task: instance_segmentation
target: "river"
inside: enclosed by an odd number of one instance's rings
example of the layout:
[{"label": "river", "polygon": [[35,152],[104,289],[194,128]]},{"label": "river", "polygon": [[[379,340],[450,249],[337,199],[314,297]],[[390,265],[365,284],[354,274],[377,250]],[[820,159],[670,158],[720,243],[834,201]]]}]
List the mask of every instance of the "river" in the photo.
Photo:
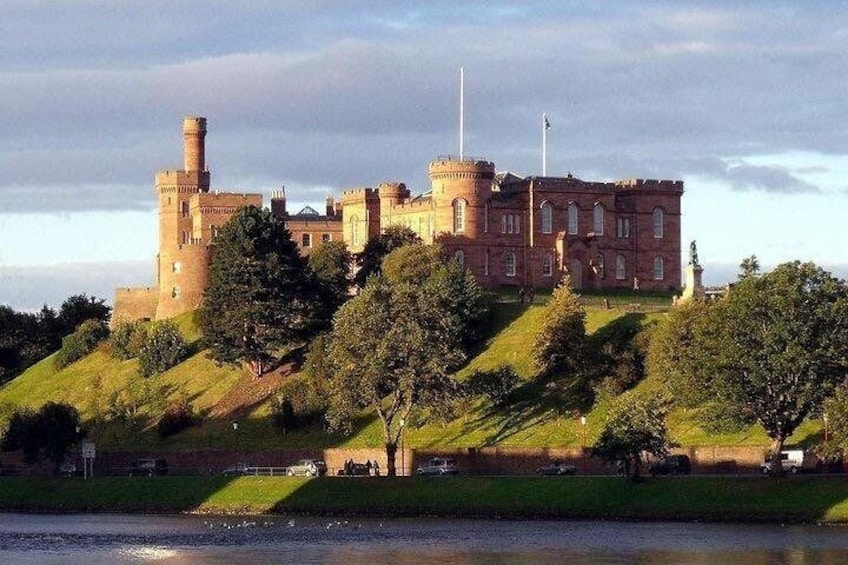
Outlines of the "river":
[{"label": "river", "polygon": [[843,527],[675,523],[638,523],[591,521],[506,521],[438,519],[341,519],[268,516],[234,517],[114,515],[96,514],[60,515],[0,514],[0,563],[111,564],[115,563],[222,564],[291,563],[307,564],[318,563],[399,565],[436,563],[440,565],[539,564],[719,564],[848,564],[848,532]]}]

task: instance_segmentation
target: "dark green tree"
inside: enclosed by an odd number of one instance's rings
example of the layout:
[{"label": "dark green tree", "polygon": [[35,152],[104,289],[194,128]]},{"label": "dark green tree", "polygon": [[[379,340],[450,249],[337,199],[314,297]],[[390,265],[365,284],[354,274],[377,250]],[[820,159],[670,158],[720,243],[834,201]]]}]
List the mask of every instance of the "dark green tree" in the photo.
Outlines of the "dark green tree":
[{"label": "dark green tree", "polygon": [[62,347],[57,354],[54,360],[54,364],[57,369],[63,368],[77,361],[95,350],[95,348],[109,336],[109,329],[105,322],[97,319],[90,319],[81,323],[73,333],[64,337],[62,341]]},{"label": "dark green tree", "polygon": [[107,325],[110,317],[111,308],[105,304],[105,300],[84,294],[72,295],[64,301],[60,308],[58,316],[58,320],[63,331],[62,336],[73,333],[81,323],[87,320],[92,319],[100,321]]},{"label": "dark green tree", "polygon": [[187,357],[188,349],[184,338],[174,323],[169,321],[164,321],[154,324],[138,351],[139,373],[144,377],[150,377],[164,372],[180,363]]},{"label": "dark green tree", "polygon": [[210,279],[199,314],[199,321],[210,356],[220,363],[246,363],[255,375],[261,375],[275,359],[281,349],[301,344],[314,327],[315,299],[306,265],[286,228],[273,220],[269,211],[247,206],[237,212],[222,228],[215,240],[214,254],[210,267]]},{"label": "dark green tree", "polygon": [[716,401],[733,403],[759,423],[772,441],[771,452],[780,453],[785,441],[805,418],[821,408],[822,403],[844,379],[848,371],[848,288],[845,283],[813,264],[796,262],[782,264],[767,274],[742,279],[710,310],[708,323],[712,326],[713,335],[692,345],[704,351],[700,387]]},{"label": "dark green tree", "polygon": [[310,254],[308,261],[308,266],[315,280],[319,297],[317,302],[319,311],[316,315],[316,319],[321,329],[328,329],[331,325],[332,317],[341,305],[349,299],[352,282],[351,272],[353,259],[344,242],[340,241],[331,241],[324,243]]},{"label": "dark green tree", "polygon": [[[371,277],[360,295],[345,304],[336,315],[328,349],[327,362],[330,367],[328,384],[330,404],[328,419],[333,428],[342,429],[350,425],[363,409],[374,410],[381,422],[388,464],[387,471],[392,476],[396,474],[395,457],[399,439],[413,409],[434,406],[448,398],[457,387],[452,373],[467,357],[461,334],[463,310],[454,309],[454,297],[449,295],[453,287],[445,282],[455,263],[441,258],[438,267],[431,267],[432,272],[407,278],[397,276],[392,268],[384,274]],[[426,247],[418,246],[419,258],[432,257]],[[473,279],[463,278],[463,284],[472,284]],[[391,266],[393,258],[389,255],[385,263]]]},{"label": "dark green tree", "polygon": [[2,451],[13,451],[21,449],[26,462],[32,464],[45,457],[53,463],[53,474],[57,475],[70,447],[85,437],[85,431],[82,427],[79,413],[74,407],[63,403],[47,402],[37,413],[27,409],[20,410],[13,415],[6,433],[3,438]]},{"label": "dark green tree", "polygon": [[607,419],[600,435],[593,448],[593,453],[609,462],[623,463],[625,475],[639,478],[644,452],[660,458],[666,455],[670,446],[665,419],[667,412],[665,404],[657,395],[642,395],[634,391],[629,391],[617,398],[610,408]]},{"label": "dark green tree", "polygon": [[356,257],[357,271],[354,278],[354,283],[360,288],[364,287],[368,277],[380,273],[383,259],[394,250],[407,245],[421,243],[421,239],[414,231],[407,227],[398,225],[391,225],[381,234],[377,237],[369,240],[362,251]]},{"label": "dark green tree", "polygon": [[545,307],[542,324],[533,342],[532,351],[533,360],[539,374],[544,376],[556,374],[574,375],[578,373],[584,360],[586,343],[585,312],[577,294],[572,291],[570,277],[566,276],[554,290],[551,298]]},{"label": "dark green tree", "polygon": [[740,267],[740,272],[738,276],[739,279],[743,279],[747,277],[759,275],[760,271],[760,264],[756,255],[752,255],[742,260]]}]

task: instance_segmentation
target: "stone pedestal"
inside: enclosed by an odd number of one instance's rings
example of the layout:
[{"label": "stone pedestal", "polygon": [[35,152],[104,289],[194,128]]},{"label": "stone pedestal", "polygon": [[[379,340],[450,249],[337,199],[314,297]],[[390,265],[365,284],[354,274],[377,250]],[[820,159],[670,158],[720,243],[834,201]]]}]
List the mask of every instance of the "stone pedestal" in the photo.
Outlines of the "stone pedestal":
[{"label": "stone pedestal", "polygon": [[697,264],[689,263],[685,269],[685,286],[680,300],[687,300],[691,298],[705,298],[705,291],[702,280],[703,267]]}]

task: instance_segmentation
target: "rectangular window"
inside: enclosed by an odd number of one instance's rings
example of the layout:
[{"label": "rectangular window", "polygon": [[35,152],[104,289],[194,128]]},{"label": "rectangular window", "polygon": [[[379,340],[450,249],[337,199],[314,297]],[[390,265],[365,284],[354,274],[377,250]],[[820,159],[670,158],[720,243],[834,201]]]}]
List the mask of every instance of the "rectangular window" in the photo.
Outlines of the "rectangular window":
[{"label": "rectangular window", "polygon": [[322,242],[325,243],[330,242],[332,239],[332,235],[330,234],[322,234]]},{"label": "rectangular window", "polygon": [[312,241],[311,234],[306,233],[302,235],[302,247],[306,248],[310,248],[312,245]]},{"label": "rectangular window", "polygon": [[630,218],[617,218],[617,238],[630,238]]},{"label": "rectangular window", "polygon": [[520,231],[521,219],[519,214],[515,214],[514,217],[514,223],[515,229],[514,233],[518,234]]},{"label": "rectangular window", "polygon": [[508,252],[505,259],[505,273],[507,277],[514,277],[516,274],[516,258],[514,253]]},{"label": "rectangular window", "polygon": [[484,276],[489,276],[489,266],[490,254],[488,248],[485,252],[484,259]]}]

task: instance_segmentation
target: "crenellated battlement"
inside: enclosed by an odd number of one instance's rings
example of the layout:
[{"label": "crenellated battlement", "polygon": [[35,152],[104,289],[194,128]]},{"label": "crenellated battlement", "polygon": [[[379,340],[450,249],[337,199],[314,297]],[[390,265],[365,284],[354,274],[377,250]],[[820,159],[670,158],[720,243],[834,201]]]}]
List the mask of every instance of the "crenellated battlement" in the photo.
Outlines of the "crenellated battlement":
[{"label": "crenellated battlement", "polygon": [[614,183],[617,187],[624,188],[642,188],[654,190],[683,191],[683,181],[679,180],[669,180],[647,179],[631,178],[615,181]]},{"label": "crenellated battlement", "polygon": [[495,166],[493,162],[484,159],[474,158],[467,158],[459,159],[452,156],[440,156],[435,160],[430,162],[429,167],[429,176],[431,180],[460,179],[470,179],[474,180],[485,179],[494,179],[495,173]]},{"label": "crenellated battlement", "polygon": [[354,188],[343,191],[341,201],[343,205],[345,204],[362,201],[379,201],[379,194],[378,189],[370,188]]}]

